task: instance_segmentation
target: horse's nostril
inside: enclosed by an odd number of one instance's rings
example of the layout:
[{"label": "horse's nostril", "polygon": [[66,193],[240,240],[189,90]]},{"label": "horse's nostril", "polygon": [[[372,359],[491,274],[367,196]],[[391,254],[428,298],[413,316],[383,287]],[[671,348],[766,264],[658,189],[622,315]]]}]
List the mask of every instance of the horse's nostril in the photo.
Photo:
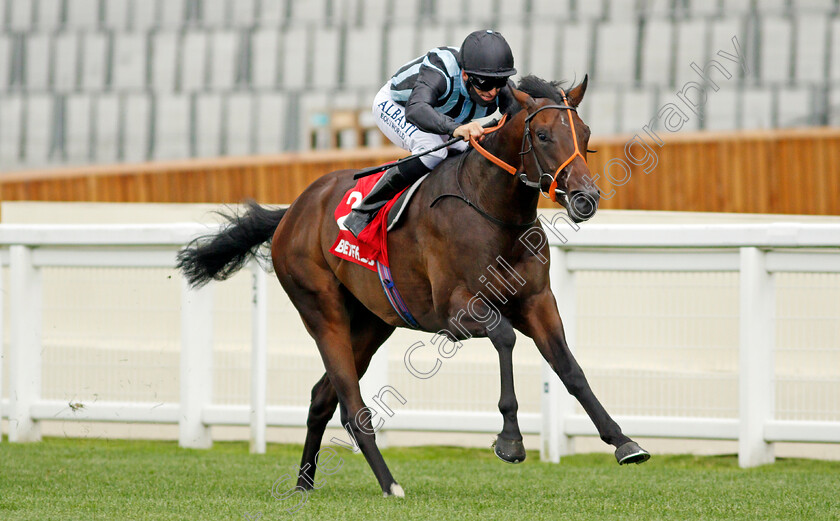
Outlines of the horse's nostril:
[{"label": "horse's nostril", "polygon": [[591,193],[582,191],[573,191],[570,196],[570,208],[575,215],[582,220],[586,220],[592,217],[597,209],[599,194],[596,192]]}]

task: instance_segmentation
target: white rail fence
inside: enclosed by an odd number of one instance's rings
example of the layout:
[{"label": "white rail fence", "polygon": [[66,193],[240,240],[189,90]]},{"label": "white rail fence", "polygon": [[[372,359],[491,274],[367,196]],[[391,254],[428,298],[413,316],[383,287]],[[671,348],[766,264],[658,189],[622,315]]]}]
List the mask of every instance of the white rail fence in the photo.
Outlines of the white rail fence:
[{"label": "white rail fence", "polygon": [[[157,404],[145,402],[99,401],[74,411],[66,401],[42,399],[42,267],[118,267],[173,268],[177,250],[194,236],[209,231],[205,226],[185,224],[168,225],[54,226],[30,225],[0,225],[0,266],[9,268],[9,288],[0,288],[0,319],[4,316],[2,305],[7,305],[8,324],[0,321],[0,339],[4,338],[3,328],[8,327],[9,351],[0,358],[0,390],[3,376],[2,362],[8,363],[8,399],[0,400],[0,414],[7,419],[10,442],[39,441],[41,420],[167,423],[179,424],[179,444],[185,447],[210,447],[211,425],[250,425],[252,452],[265,452],[266,426],[306,426],[307,407],[267,405],[266,285],[277,284],[254,263],[250,265],[253,278],[251,306],[250,405],[220,405],[213,401],[213,283],[196,291],[181,283],[180,402]],[[570,228],[547,234],[551,250],[551,275],[570,345],[576,346],[576,278],[580,271],[659,272],[735,272],[739,274],[738,418],[717,418],[628,415],[615,417],[628,435],[672,438],[738,440],[740,465],[746,467],[774,461],[773,442],[813,442],[840,443],[840,421],[802,421],[776,418],[774,302],[777,273],[840,273],[840,224],[779,224],[731,225],[587,225],[575,232]],[[541,412],[520,412],[522,433],[541,434],[543,460],[554,461],[573,452],[573,437],[597,435],[589,418],[575,412],[575,401],[543,362]],[[404,410],[387,419],[386,429],[496,432],[501,423],[499,413],[463,411]],[[377,389],[388,390],[388,363],[373,363],[366,378]],[[534,246],[543,238],[530,234],[527,239]]]}]

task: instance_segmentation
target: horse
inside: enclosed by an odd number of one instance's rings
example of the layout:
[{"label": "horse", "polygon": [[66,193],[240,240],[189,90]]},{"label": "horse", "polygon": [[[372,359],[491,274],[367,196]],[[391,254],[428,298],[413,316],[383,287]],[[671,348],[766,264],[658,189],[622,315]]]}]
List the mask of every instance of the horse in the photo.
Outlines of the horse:
[{"label": "horse", "polygon": [[[513,383],[512,356],[516,329],[531,338],[546,361],[590,417],[603,441],[616,447],[615,456],[620,464],[645,462],[651,455],[622,432],[596,397],[569,348],[549,281],[548,245],[536,209],[540,197],[546,195],[563,207],[576,224],[592,217],[598,208],[599,190],[590,180],[586,156],[590,130],[576,112],[586,92],[588,77],[567,92],[557,83],[526,75],[512,91],[517,103],[501,126],[465,152],[442,161],[416,191],[401,226],[388,233],[388,252],[393,278],[420,330],[436,333],[457,345],[471,337],[489,337],[499,356],[501,384],[499,407],[504,422],[493,448],[498,457],[510,463],[525,460]],[[327,173],[308,186],[288,208],[268,208],[251,201],[244,212],[223,213],[229,222],[218,233],[196,238],[178,254],[178,266],[190,284],[197,287],[214,279],[223,280],[241,268],[269,240],[274,273],[315,341],[326,371],[312,389],[306,434],[297,485],[304,490],[311,490],[317,466],[316,458],[327,423],[339,405],[341,422],[359,446],[385,496],[404,497],[404,490],[393,477],[376,444],[371,412],[361,398],[359,382],[375,352],[396,328],[408,325],[385,296],[377,273],[329,253],[340,230],[332,214],[343,197],[354,185],[354,169]],[[488,291],[486,272],[489,268],[499,277],[497,285],[516,289],[506,293]]]}]

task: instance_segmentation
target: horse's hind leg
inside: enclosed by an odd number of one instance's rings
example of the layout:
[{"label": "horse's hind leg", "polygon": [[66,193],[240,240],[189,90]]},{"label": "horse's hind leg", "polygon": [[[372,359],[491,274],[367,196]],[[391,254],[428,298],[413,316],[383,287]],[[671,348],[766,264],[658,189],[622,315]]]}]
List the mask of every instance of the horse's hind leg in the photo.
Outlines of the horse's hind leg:
[{"label": "horse's hind leg", "polygon": [[[297,485],[305,489],[313,488],[317,464],[317,456],[328,421],[333,415],[338,404],[338,396],[326,372],[312,389],[311,402],[307,423],[307,433],[300,465],[300,472]],[[352,339],[356,369],[360,379],[365,372],[373,355],[385,340],[391,335],[395,328],[385,323],[359,305],[352,321],[354,333]]]},{"label": "horse's hind leg", "polygon": [[404,495],[400,486],[396,483],[376,445],[374,432],[371,428],[371,416],[362,399],[359,384],[359,372],[356,367],[352,342],[352,315],[359,303],[343,289],[332,273],[310,263],[291,267],[274,263],[277,274],[291,300],[300,313],[309,333],[315,340],[325,366],[328,377],[334,388],[341,406],[341,421],[361,450],[374,473],[385,495]]}]

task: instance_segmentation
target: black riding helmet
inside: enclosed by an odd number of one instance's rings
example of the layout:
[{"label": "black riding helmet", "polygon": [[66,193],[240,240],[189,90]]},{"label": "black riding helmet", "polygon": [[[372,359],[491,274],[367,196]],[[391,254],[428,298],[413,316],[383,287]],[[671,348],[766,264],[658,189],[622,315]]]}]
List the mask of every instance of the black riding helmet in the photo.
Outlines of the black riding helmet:
[{"label": "black riding helmet", "polygon": [[474,75],[484,77],[509,77],[517,73],[514,67],[514,60],[512,51],[509,45],[500,33],[490,30],[480,30],[469,34],[465,39],[461,47],[460,54],[462,69],[469,75]]}]

